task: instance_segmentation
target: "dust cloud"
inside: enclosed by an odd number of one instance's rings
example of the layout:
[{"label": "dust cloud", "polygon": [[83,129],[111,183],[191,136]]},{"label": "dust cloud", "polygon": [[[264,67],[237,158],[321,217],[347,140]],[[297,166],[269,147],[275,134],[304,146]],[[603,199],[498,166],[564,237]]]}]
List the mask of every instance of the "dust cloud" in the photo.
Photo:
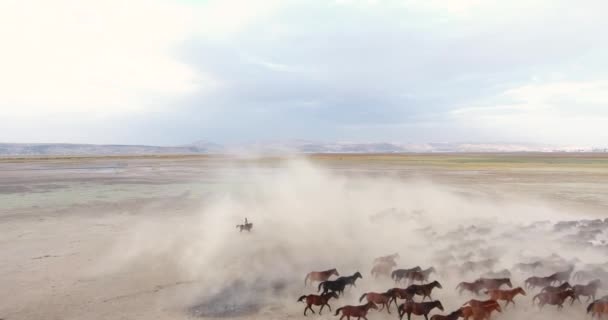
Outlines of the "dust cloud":
[{"label": "dust cloud", "polygon": [[[129,236],[118,241],[96,271],[103,272],[154,265],[178,281],[193,282],[192,286],[163,297],[162,305],[179,308],[193,317],[233,317],[242,316],[272,318],[301,317],[305,304],[295,302],[300,295],[316,293],[316,285],[304,287],[304,277],[308,272],[337,268],[341,275],[350,275],[358,271],[364,276],[338,300],[329,301],[334,309],[347,304],[358,305],[361,294],[370,291],[383,292],[396,285],[389,278],[374,279],[370,274],[373,258],[398,252],[397,268],[426,267],[434,266],[438,271],[429,278],[443,284],[443,289],[435,289],[432,297],[442,301],[446,312],[435,310],[430,314],[447,314],[471,298],[486,299],[465,293],[460,297],[454,288],[460,281],[473,281],[488,272],[509,269],[514,287],[523,286],[524,279],[531,275],[545,276],[574,264],[578,270],[603,262],[602,245],[594,245],[582,238],[580,226],[556,231],[555,222],[581,217],[556,210],[537,201],[512,203],[481,197],[462,196],[458,190],[420,178],[406,179],[388,176],[374,177],[364,174],[338,174],[301,159],[294,159],[277,169],[250,168],[232,185],[207,197],[198,210],[180,215],[165,214],[134,226]],[[496,319],[567,319],[584,317],[586,304],[567,302],[562,312],[549,305],[541,311],[530,303],[537,290],[528,290],[528,295],[516,297],[517,307],[507,307]],[[490,268],[461,270],[464,262],[496,259],[496,264]],[[543,261],[544,266],[532,272],[517,271],[513,267],[516,263]],[[398,315],[372,310],[368,319],[395,319]],[[239,232],[236,226],[246,218],[254,224],[252,232]],[[320,318],[335,318],[327,310]],[[596,241],[606,234],[602,231],[597,233]]]}]

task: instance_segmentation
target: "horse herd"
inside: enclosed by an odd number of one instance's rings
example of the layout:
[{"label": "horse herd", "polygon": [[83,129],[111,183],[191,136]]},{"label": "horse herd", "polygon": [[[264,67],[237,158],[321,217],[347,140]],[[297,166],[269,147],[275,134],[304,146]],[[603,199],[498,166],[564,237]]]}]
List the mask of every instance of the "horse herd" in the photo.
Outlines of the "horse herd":
[{"label": "horse herd", "polygon": [[[467,291],[475,296],[486,295],[484,300],[472,299],[465,302],[458,309],[446,314],[435,314],[430,317],[431,320],[455,320],[461,318],[479,320],[488,320],[493,312],[502,312],[504,308],[511,304],[515,307],[515,298],[519,295],[526,296],[526,290],[540,289],[539,293],[532,297],[532,303],[542,310],[545,305],[556,306],[558,310],[562,310],[565,301],[570,298],[570,306],[576,301],[581,302],[580,297],[586,297],[589,304],[586,310],[594,317],[608,316],[608,296],[596,299],[596,294],[602,282],[596,278],[585,284],[570,285],[569,281],[576,280],[577,276],[573,276],[574,266],[545,276],[532,276],[524,280],[524,287],[513,287],[508,269],[490,275],[498,276],[505,275],[507,277],[490,277],[486,274],[471,282],[461,282],[455,287],[460,296]],[[410,320],[412,315],[423,316],[427,320],[434,309],[444,312],[444,307],[439,300],[433,300],[432,294],[434,290],[444,288],[437,280],[429,281],[430,276],[437,272],[434,267],[423,269],[418,266],[413,268],[391,270],[397,266],[398,253],[374,259],[371,274],[374,278],[384,277],[392,279],[396,286],[383,292],[364,292],[359,299],[360,305],[346,305],[336,309],[335,316],[341,314],[340,320],[353,317],[366,319],[370,309],[391,313],[391,305],[395,305],[400,320],[407,314],[407,319]],[[331,312],[330,299],[339,299],[347,287],[356,287],[356,281],[363,278],[359,271],[349,276],[340,276],[336,268],[323,271],[314,271],[307,274],[304,281],[306,286],[318,281],[317,293],[300,296],[297,302],[305,302],[304,316],[308,310],[315,313],[311,306],[320,306],[319,315],[326,306]],[[534,271],[539,265],[520,263],[513,268],[521,270]],[[333,276],[337,276],[335,280],[329,280]],[[404,302],[399,305],[398,300]],[[421,298],[417,302],[416,297]],[[503,306],[498,302],[504,302]]]}]

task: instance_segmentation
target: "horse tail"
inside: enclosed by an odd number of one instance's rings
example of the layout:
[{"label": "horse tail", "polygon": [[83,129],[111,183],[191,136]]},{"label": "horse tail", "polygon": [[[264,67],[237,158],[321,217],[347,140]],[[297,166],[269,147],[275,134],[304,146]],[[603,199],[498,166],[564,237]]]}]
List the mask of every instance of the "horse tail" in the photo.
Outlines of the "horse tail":
[{"label": "horse tail", "polygon": [[588,306],[586,310],[587,310],[587,313],[590,313],[592,310],[594,306],[597,301],[592,301],[594,302],[591,302]]},{"label": "horse tail", "polygon": [[359,301],[360,303],[363,299],[363,298],[367,296],[367,293],[365,293],[360,297]]},{"label": "horse tail", "polygon": [[455,288],[455,290],[456,290],[460,289],[463,285],[463,282],[459,283]]},{"label": "horse tail", "polygon": [[340,309],[339,307],[336,311],[334,316],[337,316],[339,313],[343,308],[342,306]]},{"label": "horse tail", "polygon": [[320,291],[322,286],[326,283],[326,281],[322,281],[324,282],[319,283],[318,287],[318,291],[316,292],[319,292]]},{"label": "horse tail", "polygon": [[538,299],[540,303],[540,297],[542,293],[538,293],[540,294],[535,295],[532,300],[532,304],[535,304],[535,300]]},{"label": "horse tail", "polygon": [[306,295],[302,295],[297,301],[298,302],[300,302],[307,298],[307,296]]},{"label": "horse tail", "polygon": [[305,281],[305,287],[307,284],[307,282],[310,276],[310,273],[308,273],[305,278],[304,283]]}]

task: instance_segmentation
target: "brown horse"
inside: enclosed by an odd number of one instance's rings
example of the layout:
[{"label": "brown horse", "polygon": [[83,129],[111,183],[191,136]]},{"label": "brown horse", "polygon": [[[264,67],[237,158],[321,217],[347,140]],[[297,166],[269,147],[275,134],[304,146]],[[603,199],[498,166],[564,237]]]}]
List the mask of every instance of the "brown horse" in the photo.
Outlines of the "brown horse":
[{"label": "brown horse", "polygon": [[428,320],[428,315],[434,308],[438,308],[439,310],[444,311],[444,309],[440,301],[436,300],[437,301],[425,302],[421,302],[419,303],[411,301],[408,301],[398,306],[399,319],[401,320],[403,319],[403,315],[407,314],[407,319],[411,320],[411,314],[418,315],[418,316],[423,315],[425,318],[425,320]]},{"label": "brown horse", "polygon": [[422,301],[424,301],[428,296],[429,300],[432,300],[431,294],[433,289],[437,288],[441,289],[442,288],[441,284],[437,281],[436,280],[432,282],[427,284],[419,285],[414,284],[407,287],[406,291],[412,292],[413,294],[422,296]]},{"label": "brown horse", "polygon": [[379,309],[373,302],[368,302],[367,304],[356,306],[352,306],[348,305],[337,309],[335,315],[336,317],[341,311],[342,313],[340,320],[347,316],[347,320],[350,320],[350,317],[357,317],[357,319],[364,318],[362,319],[369,320],[365,317],[370,309]]},{"label": "brown horse", "polygon": [[396,266],[396,262],[382,262],[384,263],[379,263],[374,266],[371,271],[372,277],[376,278],[381,275],[388,276],[386,277],[390,276],[392,268]]},{"label": "brown horse", "polygon": [[436,272],[435,267],[431,267],[424,270],[412,272],[406,275],[407,279],[412,283],[412,282],[417,281],[424,283],[428,282],[428,279],[431,273]]},{"label": "brown horse", "polygon": [[458,310],[452,312],[447,315],[435,315],[431,316],[430,320],[456,320],[463,316],[463,312],[462,309],[458,309]]},{"label": "brown horse", "polygon": [[590,301],[591,300],[595,300],[595,297],[598,289],[601,284],[601,282],[599,279],[591,281],[588,284],[584,285],[576,285],[572,287],[574,292],[575,298],[580,302],[581,302],[579,297],[582,296],[586,296],[587,298],[586,302]]},{"label": "brown horse", "polygon": [[459,294],[462,294],[463,291],[469,291],[475,294],[475,295],[479,295],[479,291],[483,289],[484,289],[482,283],[477,280],[478,281],[472,282],[463,282],[459,283],[456,287],[457,290],[459,290]]},{"label": "brown horse", "polygon": [[486,320],[490,318],[492,312],[494,311],[503,312],[500,306],[495,300],[491,300],[484,304],[473,306],[467,306],[461,307],[463,318],[467,320],[471,317],[475,320],[482,320],[486,319]]},{"label": "brown horse", "polygon": [[562,309],[564,301],[569,297],[573,300],[575,300],[574,291],[570,289],[563,291],[554,293],[552,292],[542,292],[533,297],[532,303],[534,303],[537,298],[539,300],[538,304],[540,309],[547,304],[552,305],[556,305],[558,309]]},{"label": "brown horse", "polygon": [[499,289],[503,284],[509,286],[507,287],[512,288],[512,284],[509,278],[501,278],[497,279],[487,278],[481,278],[476,281],[480,283],[482,287],[488,290],[497,289]]},{"label": "brown horse", "polygon": [[313,305],[318,306],[320,305],[321,307],[319,310],[319,315],[321,315],[321,312],[324,306],[327,306],[331,312],[331,306],[327,302],[332,298],[338,299],[338,295],[334,292],[330,292],[319,295],[312,294],[308,295],[303,295],[296,301],[300,302],[305,301],[307,305],[304,311],[304,317],[308,308],[314,313],[315,313],[311,306]]},{"label": "brown horse", "polygon": [[547,286],[542,289],[541,292],[548,292],[555,293],[567,290],[572,288],[570,284],[567,282],[565,282],[558,286]]},{"label": "brown horse", "polygon": [[393,301],[397,307],[397,303],[396,300],[399,299],[404,299],[407,301],[412,301],[415,294],[415,293],[411,292],[406,289],[398,288],[394,288],[390,289],[386,292],[391,298],[389,302],[389,306]]},{"label": "brown horse", "polygon": [[368,302],[372,302],[377,305],[381,305],[382,307],[378,310],[381,311],[386,307],[388,314],[390,314],[390,308],[389,301],[390,303],[391,296],[388,292],[382,293],[370,292],[366,292],[368,293],[365,293],[360,297],[359,302],[362,302],[363,299],[366,298]]},{"label": "brown horse", "polygon": [[525,280],[525,285],[526,289],[533,289],[539,287],[545,287],[551,285],[552,281],[553,280],[549,277],[542,277],[532,276],[534,277],[530,277]]},{"label": "brown horse", "polygon": [[601,300],[596,300],[589,304],[586,310],[587,310],[587,314],[592,312],[592,318],[596,316],[599,320],[604,314],[608,314],[608,301],[600,299]]},{"label": "brown horse", "polygon": [[509,303],[513,303],[515,305],[514,297],[518,294],[526,295],[526,293],[523,288],[519,287],[509,290],[504,290],[496,289],[488,290],[487,293],[490,297],[490,299],[498,301],[501,300],[506,301],[505,308]]},{"label": "brown horse", "polygon": [[310,280],[311,285],[313,281],[320,281],[318,282],[326,281],[333,275],[339,276],[339,274],[336,268],[335,268],[324,271],[314,271],[307,274],[305,278],[305,286],[308,284],[308,280]]}]

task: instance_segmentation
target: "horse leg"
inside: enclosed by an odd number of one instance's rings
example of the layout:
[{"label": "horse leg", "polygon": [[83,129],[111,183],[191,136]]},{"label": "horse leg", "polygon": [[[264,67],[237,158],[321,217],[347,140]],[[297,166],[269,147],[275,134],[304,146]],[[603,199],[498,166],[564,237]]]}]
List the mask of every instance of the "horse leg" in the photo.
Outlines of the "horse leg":
[{"label": "horse leg", "polygon": [[345,316],[343,313],[342,316],[341,315],[340,320],[342,320]]},{"label": "horse leg", "polygon": [[322,304],[319,310],[319,315],[321,315],[322,310],[325,305],[324,303],[323,306]]},{"label": "horse leg", "polygon": [[424,314],[425,320],[428,320],[428,314],[426,313]]},{"label": "horse leg", "polygon": [[332,311],[331,306],[326,302],[325,304],[328,308],[330,312]]},{"label": "horse leg", "polygon": [[390,306],[385,303],[382,305],[386,305],[387,313],[390,314]]}]

